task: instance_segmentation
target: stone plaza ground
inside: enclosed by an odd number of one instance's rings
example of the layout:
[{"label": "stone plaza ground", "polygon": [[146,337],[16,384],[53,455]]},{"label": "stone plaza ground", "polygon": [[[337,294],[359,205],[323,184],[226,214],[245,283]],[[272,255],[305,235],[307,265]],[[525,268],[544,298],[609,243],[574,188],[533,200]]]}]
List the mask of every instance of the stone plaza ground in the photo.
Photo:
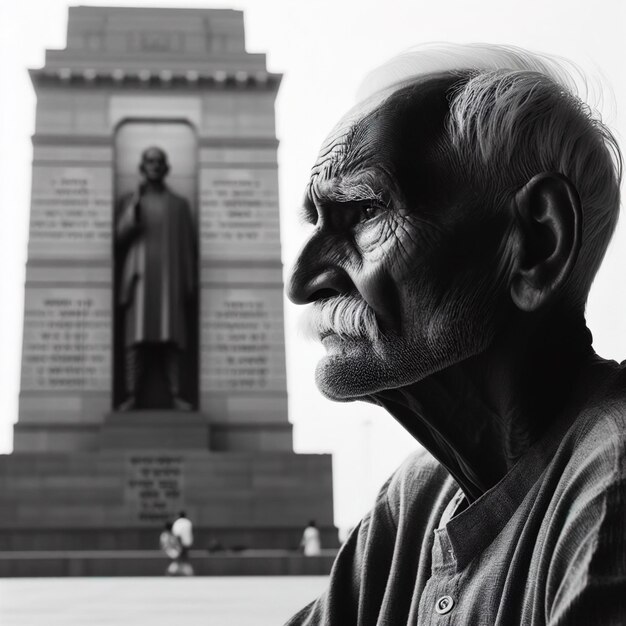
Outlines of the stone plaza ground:
[{"label": "stone plaza ground", "polygon": [[279,626],[300,608],[319,595],[327,585],[328,578],[324,576],[262,577],[128,578],[37,578],[0,579],[0,625],[5,626],[170,626],[175,623],[184,626]]}]

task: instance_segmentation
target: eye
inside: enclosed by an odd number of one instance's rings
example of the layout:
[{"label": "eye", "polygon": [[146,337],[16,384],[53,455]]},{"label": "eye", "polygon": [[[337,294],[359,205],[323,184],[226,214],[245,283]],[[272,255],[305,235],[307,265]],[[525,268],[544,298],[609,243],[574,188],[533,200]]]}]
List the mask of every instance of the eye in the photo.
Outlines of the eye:
[{"label": "eye", "polygon": [[363,222],[368,221],[377,217],[383,213],[387,209],[384,206],[376,204],[368,203],[360,207],[360,221]]}]

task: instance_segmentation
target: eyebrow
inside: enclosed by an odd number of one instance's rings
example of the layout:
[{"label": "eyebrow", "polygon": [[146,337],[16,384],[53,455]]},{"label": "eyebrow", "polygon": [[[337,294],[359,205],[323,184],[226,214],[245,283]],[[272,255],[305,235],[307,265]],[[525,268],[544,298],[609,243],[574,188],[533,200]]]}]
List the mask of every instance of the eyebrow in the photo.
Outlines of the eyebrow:
[{"label": "eyebrow", "polygon": [[348,203],[370,201],[389,206],[390,200],[389,194],[381,184],[374,184],[376,178],[380,176],[376,171],[367,171],[352,175],[343,176],[320,182],[312,180],[307,187],[300,216],[307,222],[316,221],[317,217],[317,211],[314,198],[322,204],[329,203]]},{"label": "eyebrow", "polygon": [[384,203],[384,195],[382,190],[376,190],[371,182],[371,174],[366,176],[360,175],[353,177],[346,177],[339,179],[334,179],[327,188],[322,188],[320,195],[321,199],[330,201],[341,202],[349,202],[369,200]]}]

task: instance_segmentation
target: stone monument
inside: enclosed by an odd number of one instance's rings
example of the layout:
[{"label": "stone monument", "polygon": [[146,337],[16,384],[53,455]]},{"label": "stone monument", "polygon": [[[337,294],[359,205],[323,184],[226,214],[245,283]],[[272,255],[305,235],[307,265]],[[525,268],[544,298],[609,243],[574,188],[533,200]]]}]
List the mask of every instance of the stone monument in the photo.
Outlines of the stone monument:
[{"label": "stone monument", "polygon": [[[287,409],[274,100],[282,77],[266,70],[265,55],[245,51],[243,13],[231,10],[74,7],[69,9],[67,48],[47,51],[44,68],[30,71],[37,98],[19,414],[14,433],[14,454],[0,457],[0,549],[100,549],[153,548],[162,522],[184,507],[196,526],[197,547],[209,542],[250,547],[296,547],[305,521],[315,517],[330,545],[334,540],[330,455],[295,455]],[[128,358],[138,344],[149,351]],[[160,268],[154,275],[145,268],[151,263]]]}]

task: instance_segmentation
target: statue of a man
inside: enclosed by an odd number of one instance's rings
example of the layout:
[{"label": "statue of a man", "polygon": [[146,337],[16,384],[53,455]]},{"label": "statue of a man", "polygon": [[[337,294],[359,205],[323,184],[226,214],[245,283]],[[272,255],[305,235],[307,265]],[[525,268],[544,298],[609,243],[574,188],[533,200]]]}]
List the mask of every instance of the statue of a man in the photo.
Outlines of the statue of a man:
[{"label": "statue of a man", "polygon": [[[118,259],[121,269],[116,302],[123,310],[127,398],[118,408],[124,410],[143,408],[174,408],[188,411],[192,406],[180,397],[180,361],[188,340],[186,327],[190,304],[195,294],[196,285],[195,235],[189,204],[185,199],[173,193],[163,182],[169,170],[167,154],[161,148],[149,147],[143,153],[139,169],[143,178],[136,191],[120,198],[117,209],[116,239]],[[169,393],[163,394],[163,383]],[[146,376],[148,369],[152,375]]]}]

